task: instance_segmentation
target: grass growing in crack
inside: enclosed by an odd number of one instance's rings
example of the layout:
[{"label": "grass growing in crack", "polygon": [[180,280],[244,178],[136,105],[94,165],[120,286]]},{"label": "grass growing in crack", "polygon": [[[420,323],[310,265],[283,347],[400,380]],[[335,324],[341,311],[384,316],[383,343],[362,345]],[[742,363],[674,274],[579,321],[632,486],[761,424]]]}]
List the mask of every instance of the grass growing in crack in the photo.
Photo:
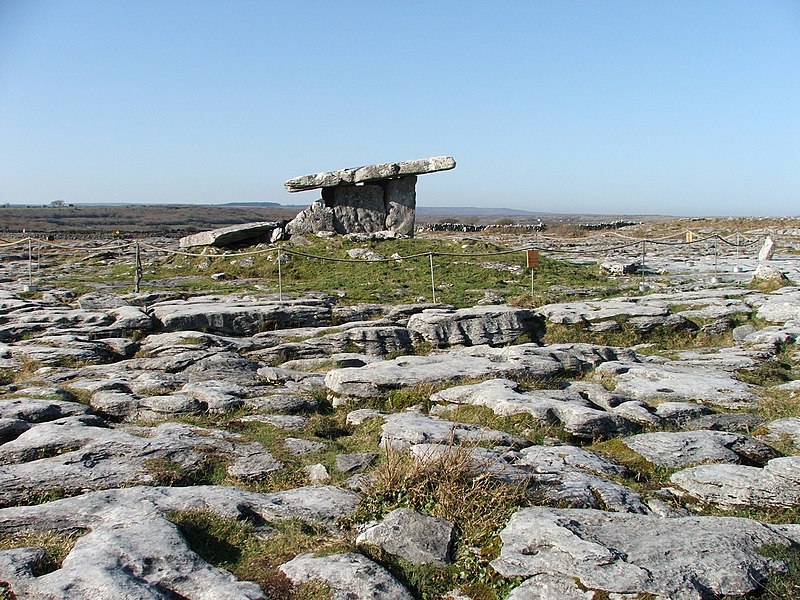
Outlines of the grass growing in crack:
[{"label": "grass growing in crack", "polygon": [[230,479],[227,473],[227,462],[216,457],[206,456],[190,468],[186,467],[166,458],[153,458],[145,460],[145,465],[149,475],[153,478],[153,485],[176,487],[183,487],[197,485],[223,485],[229,483]]},{"label": "grass growing in crack", "polygon": [[788,391],[766,388],[760,395],[760,399],[756,407],[754,412],[763,417],[769,422],[774,420],[792,417],[800,417],[800,393]]},{"label": "grass growing in crack", "polygon": [[646,491],[658,489],[670,485],[670,476],[679,469],[656,465],[625,445],[620,438],[613,438],[608,440],[595,443],[586,447],[586,449],[600,454],[625,467],[630,472],[620,482],[638,491]]},{"label": "grass growing in crack", "polygon": [[[4,536],[0,537],[0,550],[19,548],[39,548],[43,550],[43,555],[32,564],[32,574],[37,577],[54,571],[60,568],[61,564],[72,549],[79,538],[86,533],[83,529],[67,533],[56,531],[46,531]],[[0,588],[0,597],[2,597],[2,588]]]},{"label": "grass growing in crack", "polygon": [[491,409],[486,407],[467,405],[457,405],[442,415],[455,422],[474,424],[494,429],[525,438],[535,444],[542,444],[546,438],[555,438],[566,442],[570,441],[570,437],[561,424],[545,423],[527,413],[520,413],[515,415],[505,416],[496,415]]},{"label": "grass growing in crack", "polygon": [[330,598],[330,593],[326,586],[316,583],[295,586],[277,569],[280,565],[305,552],[325,554],[348,551],[352,549],[349,545],[334,537],[322,525],[310,525],[297,520],[289,520],[272,524],[265,530],[260,531],[257,527],[265,524],[222,517],[210,511],[171,512],[168,517],[180,530],[190,548],[210,564],[229,571],[241,580],[256,581],[268,597],[298,600],[321,600]]},{"label": "grass growing in crack", "polygon": [[641,344],[651,344],[662,352],[680,349],[713,346],[731,346],[732,338],[729,333],[712,335],[686,329],[678,329],[662,326],[657,327],[649,332],[641,331],[626,325],[625,319],[620,319],[619,325],[621,329],[610,331],[591,331],[580,325],[569,325],[548,323],[543,342],[547,344],[566,343],[588,343],[618,347],[629,347]]},{"label": "grass growing in crack", "polygon": [[529,504],[524,488],[499,482],[490,472],[476,473],[472,446],[450,444],[441,455],[420,461],[414,460],[408,453],[386,448],[383,464],[375,471],[376,482],[373,488],[364,495],[357,511],[345,524],[362,523],[377,519],[397,507],[411,508],[425,514],[446,519],[455,525],[458,535],[453,564],[443,569],[414,566],[370,548],[364,548],[366,552],[386,567],[419,598],[439,598],[448,590],[459,587],[474,599],[503,598],[519,581],[500,577],[489,564],[499,553],[499,533],[510,516],[520,507]]},{"label": "grass growing in crack", "polygon": [[773,573],[767,580],[759,594],[760,598],[787,600],[793,598],[800,598],[800,547],[787,548],[779,545],[762,546],[757,552],[763,556],[782,562],[787,570],[783,573]]}]

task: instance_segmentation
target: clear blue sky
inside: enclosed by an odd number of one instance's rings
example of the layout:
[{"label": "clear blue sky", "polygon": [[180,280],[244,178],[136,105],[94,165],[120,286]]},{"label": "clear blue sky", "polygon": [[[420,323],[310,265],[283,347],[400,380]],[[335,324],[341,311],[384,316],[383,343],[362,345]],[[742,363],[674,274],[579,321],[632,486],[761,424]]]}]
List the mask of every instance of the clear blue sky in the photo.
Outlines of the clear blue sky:
[{"label": "clear blue sky", "polygon": [[800,0],[705,1],[392,1],[174,1],[0,0],[0,203],[98,202],[217,203],[254,200],[306,205],[318,197],[317,191],[289,195],[281,185],[288,178],[318,171],[446,154],[456,157],[456,170],[421,177],[416,189],[420,206],[502,206],[536,211],[694,215],[800,215]]}]

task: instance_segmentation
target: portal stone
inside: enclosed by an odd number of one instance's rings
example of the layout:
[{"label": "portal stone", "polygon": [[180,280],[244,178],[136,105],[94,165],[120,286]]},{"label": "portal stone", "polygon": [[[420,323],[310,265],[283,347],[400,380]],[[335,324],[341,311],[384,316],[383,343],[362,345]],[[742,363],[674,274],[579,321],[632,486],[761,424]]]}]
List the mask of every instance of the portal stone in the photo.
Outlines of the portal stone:
[{"label": "portal stone", "polygon": [[333,225],[336,232],[341,234],[354,233],[374,233],[385,229],[386,213],[383,197],[383,188],[378,185],[364,185],[360,186],[343,186],[335,188],[333,212]]},{"label": "portal stone", "polygon": [[414,236],[416,196],[415,187],[417,177],[413,175],[386,181],[385,186],[384,198],[386,209],[385,229],[410,237]]}]

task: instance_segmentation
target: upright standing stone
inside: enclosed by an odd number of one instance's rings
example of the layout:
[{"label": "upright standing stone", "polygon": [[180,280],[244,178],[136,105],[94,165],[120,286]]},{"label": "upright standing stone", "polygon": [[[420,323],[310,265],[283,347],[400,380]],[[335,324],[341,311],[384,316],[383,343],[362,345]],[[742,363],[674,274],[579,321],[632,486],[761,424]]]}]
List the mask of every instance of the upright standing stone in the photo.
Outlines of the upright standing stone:
[{"label": "upright standing stone", "polygon": [[415,186],[417,177],[413,175],[386,181],[384,198],[386,209],[385,229],[404,235],[412,237],[414,233],[416,197]]},{"label": "upright standing stone", "polygon": [[768,261],[772,259],[775,244],[773,239],[769,236],[767,236],[758,256],[758,260],[761,262]]},{"label": "upright standing stone", "polygon": [[383,197],[383,190],[381,186],[375,185],[364,185],[360,186],[344,186],[335,188],[333,211],[334,215],[333,223],[336,232],[341,234],[354,233],[374,233],[385,229],[386,212]]}]

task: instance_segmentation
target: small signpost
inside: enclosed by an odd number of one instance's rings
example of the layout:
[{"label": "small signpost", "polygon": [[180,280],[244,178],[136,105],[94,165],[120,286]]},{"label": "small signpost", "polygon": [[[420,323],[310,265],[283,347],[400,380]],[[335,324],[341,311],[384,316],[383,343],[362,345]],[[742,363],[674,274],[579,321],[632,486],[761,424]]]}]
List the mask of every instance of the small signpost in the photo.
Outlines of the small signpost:
[{"label": "small signpost", "polygon": [[527,266],[530,270],[531,274],[531,289],[530,293],[532,299],[534,292],[534,271],[540,267],[540,254],[538,250],[527,250],[526,252]]}]

